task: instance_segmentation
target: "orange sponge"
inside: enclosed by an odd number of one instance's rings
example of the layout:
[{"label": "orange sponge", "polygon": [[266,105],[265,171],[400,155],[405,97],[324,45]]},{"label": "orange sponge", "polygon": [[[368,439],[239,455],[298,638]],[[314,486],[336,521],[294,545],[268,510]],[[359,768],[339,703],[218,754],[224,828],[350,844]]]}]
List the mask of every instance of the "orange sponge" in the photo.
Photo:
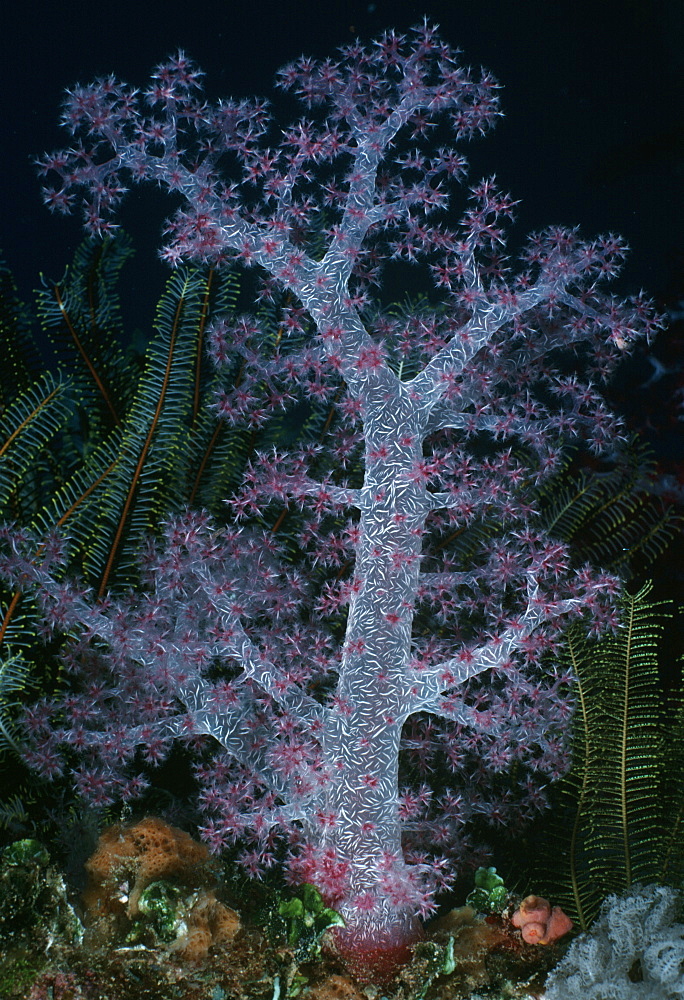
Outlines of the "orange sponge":
[{"label": "orange sponge", "polygon": [[239,917],[234,911],[226,907],[217,900],[212,892],[206,891],[199,894],[188,913],[187,920],[187,929],[172,946],[172,950],[186,960],[193,961],[200,961],[206,957],[210,947],[229,944],[235,936],[240,926]]},{"label": "orange sponge", "polygon": [[103,831],[95,851],[85,865],[89,880],[83,898],[87,913],[91,917],[97,918],[107,914],[125,912],[130,919],[137,915],[140,893],[153,882],[163,879],[191,889],[215,882],[215,873],[208,848],[195,840],[186,832],[171,826],[156,817],[145,817],[133,826],[115,825]]},{"label": "orange sponge", "polygon": [[146,817],[132,825],[115,825],[103,831],[93,854],[86,864],[89,881],[83,897],[90,940],[108,945],[126,936],[140,912],[139,903],[142,892],[153,883],[161,881],[169,882],[186,892],[180,896],[177,910],[178,936],[168,950],[185,961],[200,961],[206,958],[210,947],[228,945],[240,928],[239,915],[216,899],[213,888],[217,880],[217,869],[207,847],[191,838],[186,832],[171,826],[156,817]]}]

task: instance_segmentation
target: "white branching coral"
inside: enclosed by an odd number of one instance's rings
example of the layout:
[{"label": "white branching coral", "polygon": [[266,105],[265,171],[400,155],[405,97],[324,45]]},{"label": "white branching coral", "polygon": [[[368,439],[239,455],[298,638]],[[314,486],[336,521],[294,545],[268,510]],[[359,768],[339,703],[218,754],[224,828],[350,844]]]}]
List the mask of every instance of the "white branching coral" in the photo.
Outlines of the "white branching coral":
[{"label": "white branching coral", "polygon": [[626,895],[608,897],[603,904],[600,916],[589,933],[582,934],[573,942],[567,954],[550,976],[547,985],[546,1000],[679,1000],[684,997],[684,924],[675,921],[681,910],[680,894],[670,887],[655,885],[634,885]]}]

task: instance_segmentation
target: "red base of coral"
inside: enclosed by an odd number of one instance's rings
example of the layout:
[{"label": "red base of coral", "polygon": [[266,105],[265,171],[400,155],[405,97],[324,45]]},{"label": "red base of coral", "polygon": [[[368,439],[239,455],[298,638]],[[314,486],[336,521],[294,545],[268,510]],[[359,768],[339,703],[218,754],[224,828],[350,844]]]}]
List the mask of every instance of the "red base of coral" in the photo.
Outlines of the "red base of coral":
[{"label": "red base of coral", "polygon": [[352,927],[336,929],[333,933],[335,952],[343,962],[349,973],[360,983],[383,986],[390,982],[402,967],[411,960],[413,947],[424,936],[421,923],[416,919],[410,921],[409,925],[369,934],[368,928],[359,929]]}]

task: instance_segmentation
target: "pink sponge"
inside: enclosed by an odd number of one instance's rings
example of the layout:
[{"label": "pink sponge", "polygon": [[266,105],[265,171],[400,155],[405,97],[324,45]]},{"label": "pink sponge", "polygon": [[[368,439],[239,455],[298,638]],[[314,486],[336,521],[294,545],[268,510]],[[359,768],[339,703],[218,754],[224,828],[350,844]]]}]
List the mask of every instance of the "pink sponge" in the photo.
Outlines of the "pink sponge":
[{"label": "pink sponge", "polygon": [[512,922],[514,926],[521,929],[523,940],[530,944],[549,944],[555,941],[572,929],[573,924],[569,917],[557,906],[551,908],[550,903],[542,897],[531,895],[524,899],[513,915]]}]

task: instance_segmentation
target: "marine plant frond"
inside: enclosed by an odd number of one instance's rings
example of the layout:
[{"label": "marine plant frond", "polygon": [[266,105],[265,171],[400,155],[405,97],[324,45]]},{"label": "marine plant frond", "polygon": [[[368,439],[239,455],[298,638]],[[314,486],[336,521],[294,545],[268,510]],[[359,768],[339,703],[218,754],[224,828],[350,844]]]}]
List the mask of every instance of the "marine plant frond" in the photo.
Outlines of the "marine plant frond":
[{"label": "marine plant frond", "polygon": [[122,428],[118,458],[107,480],[107,489],[93,524],[92,543],[86,562],[89,577],[99,576],[99,592],[104,593],[117,561],[133,564],[144,535],[156,529],[163,516],[183,502],[182,490],[187,478],[190,448],[197,341],[204,324],[205,278],[200,271],[179,269],[169,280],[157,310],[156,326],[157,334],[148,348],[143,371]]},{"label": "marine plant frond", "polygon": [[653,789],[662,778],[664,739],[660,720],[661,700],[657,658],[657,644],[663,633],[664,602],[652,603],[647,600],[650,589],[649,585],[634,596],[625,595],[622,604],[622,617],[617,634],[603,643],[597,658],[600,677],[593,680],[601,699],[591,698],[592,724],[600,726],[599,740],[604,753],[600,760],[594,760],[603,787],[595,805],[607,819],[595,828],[591,843],[606,853],[612,851],[624,861],[625,886],[651,877],[658,862],[658,838],[662,832],[659,803],[653,799]]},{"label": "marine plant frond", "polygon": [[664,714],[657,654],[668,613],[667,602],[649,600],[650,583],[634,595],[625,594],[621,600],[619,627],[615,635],[591,641],[577,624],[568,631],[560,669],[573,671],[576,679],[576,704],[572,733],[572,768],[555,789],[552,830],[547,856],[549,890],[583,929],[590,924],[607,894],[621,891],[636,881],[652,881],[660,876],[664,839],[667,832],[667,818],[663,808],[665,788],[673,776],[668,752],[669,724]]},{"label": "marine plant frond", "polygon": [[[63,283],[44,289],[39,298],[44,325],[52,318],[54,335],[64,334],[60,356],[70,360],[72,407],[57,449],[44,448],[49,434],[38,435],[32,448],[29,433],[37,418],[20,398],[4,416],[8,455],[16,438],[23,463],[16,470],[0,457],[0,475],[7,473],[5,499],[13,483],[21,483],[21,505],[15,492],[5,514],[43,536],[56,528],[66,537],[72,569],[82,572],[90,584],[106,586],[118,564],[133,565],[142,536],[152,531],[169,511],[186,504],[198,452],[214,431],[217,417],[198,435],[215,375],[206,353],[205,333],[210,319],[235,307],[239,289],[233,271],[192,268],[175,272],[169,280],[157,310],[154,337],[148,345],[143,362],[131,361],[119,348],[109,350],[109,342],[122,342],[115,285],[130,248],[126,238],[104,241],[85,241],[80,247]],[[31,385],[29,399],[38,415],[52,400]],[[117,401],[118,412],[109,421],[96,414],[106,396]],[[9,603],[7,630],[22,601],[16,594]],[[231,463],[233,456],[220,447],[215,458]],[[117,377],[125,383],[113,396],[104,385],[114,386]],[[44,418],[39,427],[52,432],[57,429]],[[50,376],[44,376],[39,385],[54,388]]]},{"label": "marine plant frond", "polygon": [[30,664],[24,659],[21,652],[8,653],[0,663],[0,752],[10,750],[19,751],[19,741],[15,719],[21,703],[15,697],[25,690],[29,683]]},{"label": "marine plant frond", "polygon": [[58,490],[53,493],[31,520],[30,527],[37,537],[43,537],[56,530],[64,538],[70,559],[79,563],[81,554],[90,546],[93,526],[100,505],[107,502],[107,496],[110,491],[110,478],[120,460],[122,431],[116,430],[106,437],[97,448],[90,452],[85,460]]},{"label": "marine plant frond", "polygon": [[26,806],[33,803],[26,798],[22,798],[19,794],[13,794],[3,801],[0,801],[0,828],[11,830],[19,828],[23,828],[30,818]]},{"label": "marine plant frond", "polygon": [[655,476],[655,459],[649,448],[634,436],[611,463],[597,469],[578,466],[576,451],[571,451],[563,468],[540,488],[538,494],[539,507],[544,527],[552,536],[560,538],[570,546],[579,564],[588,561],[630,579],[638,565],[642,568],[651,564],[664,550],[681,526],[676,515],[650,489],[650,482]]},{"label": "marine plant frond", "polygon": [[190,507],[207,509],[220,519],[227,497],[231,496],[240,485],[249,458],[253,455],[256,435],[252,430],[238,426],[231,426],[225,421],[220,420],[206,405],[200,411],[194,425],[187,488],[187,503]]},{"label": "marine plant frond", "polygon": [[196,340],[196,356],[193,364],[194,380],[192,412],[192,422],[195,423],[203,411],[206,378],[202,378],[207,368],[205,336],[209,320],[212,315],[225,315],[234,311],[239,293],[239,281],[234,271],[218,271],[211,267],[206,273]]},{"label": "marine plant frond", "polygon": [[46,447],[58,432],[63,430],[73,410],[73,402],[69,391],[70,385],[60,377],[46,373],[20,394],[5,408],[0,418],[0,508],[5,508],[6,515],[13,516],[10,501],[12,496],[26,490],[36,469],[36,464],[43,461]]},{"label": "marine plant frond", "polygon": [[117,284],[122,266],[132,254],[129,238],[122,233],[102,240],[90,238],[81,243],[61,282],[49,282],[43,277],[43,287],[37,294],[38,313],[43,330],[54,345],[60,364],[67,366],[81,393],[83,404],[87,409],[92,423],[98,415],[106,427],[116,426],[121,422],[136,379],[135,367],[123,350],[123,333]]},{"label": "marine plant frond", "polygon": [[667,705],[666,718],[668,722],[666,741],[667,778],[663,790],[663,812],[666,818],[667,826],[663,847],[661,863],[660,878],[664,881],[681,886],[684,881],[684,685],[680,684],[672,693]]},{"label": "marine plant frond", "polygon": [[40,616],[33,602],[24,598],[22,591],[18,590],[10,593],[4,592],[0,601],[0,648],[3,653],[7,653],[7,649],[29,649],[35,645],[40,628]]}]

